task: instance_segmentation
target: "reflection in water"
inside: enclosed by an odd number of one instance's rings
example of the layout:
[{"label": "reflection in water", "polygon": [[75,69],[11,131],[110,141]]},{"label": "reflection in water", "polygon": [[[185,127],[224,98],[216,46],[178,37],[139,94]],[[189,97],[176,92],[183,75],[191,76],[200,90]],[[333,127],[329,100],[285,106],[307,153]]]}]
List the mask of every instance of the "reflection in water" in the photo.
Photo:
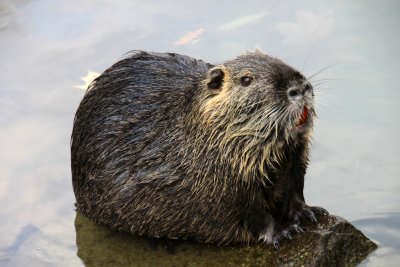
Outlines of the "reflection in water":
[{"label": "reflection in water", "polygon": [[[179,241],[168,243],[147,238],[138,237],[128,234],[120,233],[116,232],[105,226],[96,224],[78,212],[75,220],[76,238],[76,242],[78,249],[78,255],[86,266],[161,266],[186,266],[190,265],[203,266],[231,266],[245,264],[247,265],[260,266],[256,261],[261,259],[252,253],[249,253],[250,249],[246,247],[228,247],[205,244],[194,243],[187,241]],[[262,251],[255,250],[258,254]]]},{"label": "reflection in water", "polygon": [[91,82],[95,79],[100,75],[100,73],[89,70],[86,76],[82,77],[81,79],[84,83],[80,85],[76,85],[73,87],[84,90],[86,91]]},{"label": "reflection in water", "polygon": [[28,224],[23,227],[15,240],[12,245],[5,249],[2,256],[1,254],[0,257],[0,266],[4,266],[9,263],[9,262],[17,251],[18,251],[21,246],[31,235],[39,230],[36,226],[31,224]]},{"label": "reflection in water", "polygon": [[69,267],[78,266],[82,266],[82,264],[78,257],[76,257],[75,234],[72,223],[68,221],[55,219],[54,221],[45,225],[27,225],[23,228],[18,237],[6,253],[4,260],[0,261],[0,266],[14,267],[29,266],[47,266],[51,267],[56,266],[64,266]]},{"label": "reflection in water", "polygon": [[235,20],[227,22],[218,27],[219,30],[223,30],[225,31],[229,30],[233,30],[239,27],[244,26],[250,24],[257,24],[257,22],[260,22],[262,18],[263,18],[270,13],[268,12],[263,12],[265,13],[260,13],[249,15],[235,19]]},{"label": "reflection in water", "polygon": [[400,241],[400,232],[399,228],[400,222],[400,212],[392,212],[394,213],[377,214],[373,217],[365,219],[356,220],[352,222],[355,226],[362,228],[367,235],[373,239],[379,240],[380,245],[376,251],[372,253],[368,259],[363,262],[362,266],[397,266],[400,262]]},{"label": "reflection in water", "polygon": [[6,29],[6,28],[10,22],[11,18],[10,14],[13,11],[15,3],[12,3],[8,1],[4,1],[0,2],[0,31]]},{"label": "reflection in water", "polygon": [[206,30],[203,28],[199,28],[199,29],[192,31],[189,32],[174,42],[174,45],[183,45],[191,43],[196,43],[199,39],[199,38],[203,33]]},{"label": "reflection in water", "polygon": [[103,225],[99,225],[77,212],[75,220],[77,254],[87,266],[229,266],[271,266],[302,265],[307,262],[310,266],[353,264],[362,260],[372,251],[376,249],[376,245],[368,239],[351,225],[337,217],[319,216],[317,225],[310,222],[304,222],[304,227],[309,230],[300,234],[294,234],[292,240],[282,240],[280,249],[276,250],[273,246],[261,243],[249,245],[238,245],[222,246],[178,240],[156,239],[137,237],[130,234],[118,233]]},{"label": "reflection in water", "polygon": [[312,12],[308,11],[296,11],[296,21],[291,21],[281,22],[277,24],[277,31],[281,34],[283,38],[282,43],[288,46],[299,46],[308,44],[329,37],[332,33],[335,27],[335,21],[332,15],[325,15]]}]

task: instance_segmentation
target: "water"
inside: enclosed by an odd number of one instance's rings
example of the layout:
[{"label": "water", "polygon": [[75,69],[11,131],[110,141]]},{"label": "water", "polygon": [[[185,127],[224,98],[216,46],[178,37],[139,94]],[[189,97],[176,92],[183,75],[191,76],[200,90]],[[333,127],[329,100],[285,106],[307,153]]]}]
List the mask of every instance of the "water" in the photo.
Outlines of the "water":
[{"label": "water", "polygon": [[400,261],[400,157],[398,141],[400,134],[400,119],[398,75],[400,71],[400,35],[398,14],[400,5],[397,1],[242,1],[238,3],[223,1],[180,2],[176,1],[103,1],[19,0],[2,0],[0,4],[0,196],[0,224],[3,232],[0,236],[0,266],[83,266],[77,252],[74,223],[75,217],[69,160],[69,141],[74,113],[84,93],[82,89],[93,77],[119,59],[125,52],[135,49],[183,53],[214,63],[229,59],[248,49],[259,48],[272,55],[277,56],[309,75],[327,67],[313,79],[318,93],[317,104],[319,118],[316,123],[311,163],[306,178],[305,195],[310,204],[319,205],[349,220],[381,246],[363,264],[367,266],[397,266]]}]

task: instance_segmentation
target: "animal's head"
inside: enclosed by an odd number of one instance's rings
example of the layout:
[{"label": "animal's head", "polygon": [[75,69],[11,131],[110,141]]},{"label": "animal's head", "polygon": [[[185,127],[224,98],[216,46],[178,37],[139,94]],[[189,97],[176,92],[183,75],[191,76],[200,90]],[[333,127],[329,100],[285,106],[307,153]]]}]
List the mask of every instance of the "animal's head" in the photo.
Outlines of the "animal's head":
[{"label": "animal's head", "polygon": [[301,134],[307,133],[311,127],[314,114],[313,99],[313,88],[306,78],[299,72],[278,59],[257,51],[249,52],[234,59],[213,67],[209,70],[204,85],[206,91],[202,102],[202,111],[207,123],[221,125],[227,132],[227,136],[252,136],[256,138],[283,140],[289,141]]}]

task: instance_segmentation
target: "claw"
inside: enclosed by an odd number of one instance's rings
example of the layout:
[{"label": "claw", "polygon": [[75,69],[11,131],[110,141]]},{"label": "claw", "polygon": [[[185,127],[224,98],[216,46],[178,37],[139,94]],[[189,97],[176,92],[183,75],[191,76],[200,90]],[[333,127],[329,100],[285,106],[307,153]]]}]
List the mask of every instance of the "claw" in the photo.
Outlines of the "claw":
[{"label": "claw", "polygon": [[297,224],[292,224],[285,227],[282,226],[282,225],[277,224],[268,226],[263,232],[261,232],[258,238],[259,241],[262,241],[266,243],[271,244],[276,248],[274,249],[279,249],[280,247],[280,242],[283,238],[287,239],[292,240],[292,234],[295,233],[303,233],[304,231],[302,227],[301,227]]},{"label": "claw", "polygon": [[292,240],[291,234],[288,232],[286,236],[287,239]]},{"label": "claw", "polygon": [[315,214],[320,215],[329,215],[329,212],[325,209],[321,207],[310,207],[310,208]]},{"label": "claw", "polygon": [[298,225],[299,224],[294,224],[293,227],[294,230],[299,233],[303,233],[304,232],[303,228]]},{"label": "claw", "polygon": [[318,223],[318,222],[315,215],[313,211],[309,210],[305,210],[307,214],[306,215],[310,220],[316,223]]},{"label": "claw", "polygon": [[300,225],[300,218],[304,218],[305,217],[312,222],[317,223],[318,223],[318,221],[316,215],[328,215],[329,213],[326,209],[319,207],[315,207],[309,206],[303,203],[302,207],[298,207],[298,210],[293,210],[289,213],[293,214],[290,216],[294,224]]},{"label": "claw", "polygon": [[293,222],[296,224],[300,224],[300,222],[299,215],[297,214],[295,214],[293,218]]},{"label": "claw", "polygon": [[286,238],[291,240],[292,238],[290,232],[287,230],[283,230],[282,232],[282,236],[284,236]]}]

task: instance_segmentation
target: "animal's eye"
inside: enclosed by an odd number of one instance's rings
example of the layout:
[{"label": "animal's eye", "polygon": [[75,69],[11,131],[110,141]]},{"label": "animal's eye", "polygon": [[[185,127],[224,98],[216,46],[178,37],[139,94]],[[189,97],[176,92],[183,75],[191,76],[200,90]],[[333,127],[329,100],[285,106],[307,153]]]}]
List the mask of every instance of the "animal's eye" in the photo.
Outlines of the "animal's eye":
[{"label": "animal's eye", "polygon": [[242,76],[244,77],[241,77],[240,82],[242,86],[249,86],[253,80],[253,77],[246,76]]}]

